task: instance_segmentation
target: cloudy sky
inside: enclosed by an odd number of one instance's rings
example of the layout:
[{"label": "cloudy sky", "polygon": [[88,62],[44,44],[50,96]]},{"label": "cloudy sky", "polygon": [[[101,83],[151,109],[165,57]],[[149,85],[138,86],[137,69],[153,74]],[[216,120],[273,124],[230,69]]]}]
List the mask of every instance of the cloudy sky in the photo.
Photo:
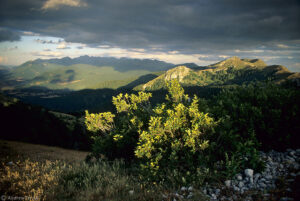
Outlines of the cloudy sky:
[{"label": "cloudy sky", "polygon": [[77,57],[82,55],[142,58],[152,58],[174,63],[194,62],[200,65],[205,65],[216,62],[231,56],[238,56],[242,58],[261,58],[269,64],[284,64],[291,70],[300,72],[300,0],[294,0],[0,0],[0,65],[18,65],[28,60],[43,58]]}]

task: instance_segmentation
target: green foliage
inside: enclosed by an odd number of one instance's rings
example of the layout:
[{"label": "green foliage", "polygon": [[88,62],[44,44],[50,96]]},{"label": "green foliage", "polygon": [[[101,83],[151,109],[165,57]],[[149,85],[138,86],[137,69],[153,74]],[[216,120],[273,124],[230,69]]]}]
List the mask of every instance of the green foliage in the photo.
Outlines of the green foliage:
[{"label": "green foliage", "polygon": [[109,112],[108,112],[97,114],[89,114],[87,110],[86,112],[85,119],[85,123],[87,127],[87,129],[93,132],[95,132],[99,130],[101,130],[101,132],[106,134],[108,132],[114,127],[113,122],[113,118],[116,116]]},{"label": "green foliage", "polygon": [[241,140],[248,140],[252,138],[251,136],[254,132],[255,137],[262,146],[263,149],[276,149],[283,150],[289,147],[291,148],[300,147],[296,136],[300,131],[299,119],[300,113],[300,109],[299,105],[300,99],[300,94],[299,90],[291,88],[286,88],[273,84],[270,83],[266,84],[252,84],[248,86],[243,86],[225,90],[215,97],[211,111],[215,116],[217,118],[229,117],[226,122],[228,125],[226,129],[230,130],[239,135]]},{"label": "green foliage", "polygon": [[[196,171],[196,167],[200,165],[202,156],[209,145],[209,135],[213,133],[213,129],[217,123],[206,113],[200,112],[198,104],[199,100],[196,95],[191,102],[177,80],[173,80],[167,84],[169,93],[166,98],[167,102],[159,105],[152,109],[149,103],[150,93],[140,92],[136,95],[120,94],[116,97],[113,97],[113,104],[115,105],[117,113],[114,119],[114,126],[107,126],[112,124],[112,114],[108,113],[92,114],[86,113],[86,123],[89,130],[95,132],[94,137],[94,154],[100,156],[101,153],[110,158],[119,157],[125,157],[130,158],[133,151],[142,168],[148,174],[156,177],[170,170],[178,171],[181,174],[187,171]],[[110,132],[106,132],[108,127]]]},{"label": "green foliage", "polygon": [[188,171],[194,172],[201,164],[201,157],[204,153],[204,151],[209,145],[209,136],[212,132],[212,130],[216,123],[209,115],[198,111],[198,98],[194,97],[192,103],[183,103],[181,102],[169,104],[163,104],[158,106],[154,109],[155,113],[150,120],[148,129],[140,131],[140,137],[137,149],[136,149],[135,153],[137,157],[143,159],[142,168],[152,172],[153,175],[164,174],[167,168],[174,169],[182,173]]},{"label": "green foliage", "polygon": [[299,106],[300,98],[299,91],[280,87],[273,84],[261,85],[263,84],[245,86],[226,89],[210,101],[201,100],[196,96],[191,100],[175,78],[166,84],[168,91],[165,102],[158,104],[152,108],[149,102],[151,94],[143,92],[136,94],[120,94],[112,99],[116,109],[116,114],[107,113],[93,114],[86,113],[86,123],[89,130],[94,132],[93,137],[94,141],[93,150],[94,155],[98,157],[102,154],[111,159],[120,157],[133,159],[140,165],[143,175],[152,181],[166,181],[184,184],[197,181],[202,182],[209,177],[204,175],[213,175],[217,178],[229,178],[247,167],[260,171],[264,169],[264,163],[260,160],[258,150],[261,144],[265,149],[292,146],[297,147],[296,133],[300,131],[297,121],[299,116]]},{"label": "green foliage", "polygon": [[94,142],[93,148],[93,152],[96,157],[100,157],[102,154],[109,158],[117,158],[121,157],[126,158],[133,158],[134,154],[134,150],[136,146],[138,139],[138,132],[141,128],[145,126],[150,116],[150,113],[152,113],[151,108],[149,101],[151,94],[143,92],[139,92],[138,94],[122,94],[122,93],[115,97],[113,97],[113,103],[116,108],[117,113],[118,114],[114,115],[109,112],[96,114],[89,114],[86,110],[86,124],[88,129],[94,133],[93,138]]},{"label": "green foliage", "polygon": [[183,101],[183,99],[187,100],[188,98],[188,96],[186,95],[184,95],[184,90],[181,86],[177,80],[171,80],[170,82],[166,82],[166,85],[169,93],[171,97],[171,100],[167,94],[166,100],[171,101],[173,101],[175,103],[179,103]]},{"label": "green foliage", "polygon": [[296,135],[300,132],[299,121],[300,112],[298,103],[300,102],[300,92],[292,88],[286,88],[270,83],[265,84],[261,83],[257,83],[233,88],[225,89],[210,102],[209,112],[213,114],[215,118],[221,120],[216,130],[219,135],[215,135],[210,147],[210,156],[214,157],[212,161],[222,161],[216,168],[220,170],[225,178],[229,178],[243,169],[247,168],[251,168],[256,171],[260,171],[264,169],[264,163],[259,159],[258,149],[270,150],[271,149],[284,150],[290,147],[296,148],[300,146]]}]

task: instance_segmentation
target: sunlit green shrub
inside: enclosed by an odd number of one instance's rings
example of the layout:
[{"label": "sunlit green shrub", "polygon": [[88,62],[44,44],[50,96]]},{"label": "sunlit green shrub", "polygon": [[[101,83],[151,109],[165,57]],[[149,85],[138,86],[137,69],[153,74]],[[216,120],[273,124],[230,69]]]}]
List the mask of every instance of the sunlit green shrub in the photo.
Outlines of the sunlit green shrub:
[{"label": "sunlit green shrub", "polygon": [[203,158],[203,152],[209,145],[209,137],[217,123],[207,114],[199,111],[199,100],[196,96],[191,100],[184,92],[177,80],[173,80],[167,84],[169,93],[166,98],[166,102],[158,105],[153,109],[149,103],[150,93],[140,92],[136,95],[120,94],[116,97],[113,97],[113,103],[116,107],[117,112],[116,116],[110,113],[90,114],[86,111],[86,122],[87,128],[95,133],[93,137],[95,143],[93,147],[94,153],[97,155],[103,154],[110,158],[119,157],[131,157],[133,152],[141,165],[142,169],[154,176],[170,169],[176,170],[180,172],[193,171],[200,165]]},{"label": "sunlit green shrub", "polygon": [[192,101],[184,92],[177,81],[172,81],[168,86],[170,98],[168,95],[167,98],[168,102],[167,102],[157,106],[153,109],[154,113],[150,119],[148,128],[140,131],[140,136],[138,145],[135,151],[136,156],[142,160],[142,168],[147,170],[154,175],[159,174],[164,174],[164,171],[168,168],[179,171],[181,173],[190,171],[195,172],[201,165],[203,157],[204,151],[209,145],[209,135],[211,134],[216,123],[209,115],[199,111],[198,98],[195,96]]},{"label": "sunlit green shrub", "polygon": [[86,118],[85,122],[88,130],[93,132],[92,139],[95,141],[92,147],[94,156],[99,157],[103,155],[110,159],[117,158],[125,158],[129,159],[134,157],[134,150],[136,146],[138,140],[139,134],[139,130],[146,126],[152,112],[149,100],[152,94],[143,92],[139,92],[138,94],[122,94],[122,93],[115,97],[113,97],[113,103],[116,108],[117,114],[115,115],[110,112],[101,113],[97,114],[90,114],[86,110]]}]

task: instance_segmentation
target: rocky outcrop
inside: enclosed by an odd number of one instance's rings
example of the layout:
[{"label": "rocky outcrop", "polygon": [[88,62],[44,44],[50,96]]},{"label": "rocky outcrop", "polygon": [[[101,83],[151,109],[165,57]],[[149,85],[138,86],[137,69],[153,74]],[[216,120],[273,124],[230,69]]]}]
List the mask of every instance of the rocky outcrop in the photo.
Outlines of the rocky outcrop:
[{"label": "rocky outcrop", "polygon": [[181,82],[182,82],[184,77],[188,75],[190,73],[191,69],[190,69],[185,66],[179,66],[177,67],[167,71],[164,75],[164,79],[165,81],[169,81],[173,79],[178,79],[180,83]]},{"label": "rocky outcrop", "polygon": [[189,68],[185,66],[178,66],[174,68],[169,70],[165,73],[151,81],[143,85],[143,90],[148,89],[146,88],[151,88],[151,86],[155,83],[159,81],[163,81],[163,82],[172,80],[173,79],[177,79],[180,81],[178,82],[183,82],[184,77],[186,77],[192,70]]}]

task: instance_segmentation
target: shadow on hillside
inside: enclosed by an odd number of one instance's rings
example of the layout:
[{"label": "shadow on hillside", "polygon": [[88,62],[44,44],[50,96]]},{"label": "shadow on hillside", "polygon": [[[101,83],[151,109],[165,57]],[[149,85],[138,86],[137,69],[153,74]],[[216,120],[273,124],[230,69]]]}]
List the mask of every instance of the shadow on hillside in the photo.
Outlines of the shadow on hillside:
[{"label": "shadow on hillside", "polygon": [[[62,112],[80,116],[83,115],[85,110],[92,112],[100,112],[111,111],[115,112],[115,109],[112,103],[112,97],[117,95],[121,93],[138,93],[138,91],[132,90],[131,87],[135,86],[134,84],[130,85],[129,83],[130,88],[108,89],[88,89],[76,91],[64,90],[51,90],[44,87],[40,87],[21,89],[17,91],[11,91],[11,93],[5,93],[8,95],[15,97],[26,103],[41,106],[46,108],[50,110]],[[208,98],[218,93],[222,89],[218,87],[211,86],[209,87],[184,87],[187,94],[193,97],[193,93],[202,98]],[[152,97],[150,100],[153,105],[163,102],[168,91],[164,90],[149,91],[152,93]]]},{"label": "shadow on hillside", "polygon": [[0,94],[0,112],[3,117],[1,121],[1,126],[0,139],[13,140],[54,146],[58,146],[66,148],[86,150],[90,149],[90,140],[84,126],[80,120],[70,115],[64,115],[64,117],[60,117],[53,113],[41,107],[27,104],[20,101],[16,101]]},{"label": "shadow on hillside", "polygon": [[153,74],[147,74],[142,76],[141,76],[137,79],[130,83],[122,87],[119,88],[122,89],[132,89],[139,85],[144,84],[156,78],[157,77],[158,77],[157,75]]}]

